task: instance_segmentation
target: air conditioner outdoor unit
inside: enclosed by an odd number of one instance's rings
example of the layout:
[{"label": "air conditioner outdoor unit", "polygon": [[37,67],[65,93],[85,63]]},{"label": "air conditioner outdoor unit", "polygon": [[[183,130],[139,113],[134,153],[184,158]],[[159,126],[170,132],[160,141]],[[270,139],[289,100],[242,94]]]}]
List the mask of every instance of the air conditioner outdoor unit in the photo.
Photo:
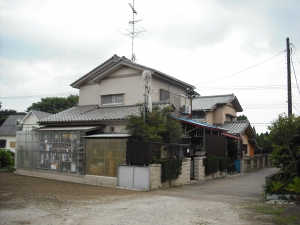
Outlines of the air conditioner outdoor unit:
[{"label": "air conditioner outdoor unit", "polygon": [[191,106],[187,105],[183,105],[182,108],[182,114],[191,114]]}]

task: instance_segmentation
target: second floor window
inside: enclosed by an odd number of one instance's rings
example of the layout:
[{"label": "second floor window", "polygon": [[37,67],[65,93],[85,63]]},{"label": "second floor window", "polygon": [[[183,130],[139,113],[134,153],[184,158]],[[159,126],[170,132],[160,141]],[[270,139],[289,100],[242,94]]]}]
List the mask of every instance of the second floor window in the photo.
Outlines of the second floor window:
[{"label": "second floor window", "polygon": [[102,105],[117,104],[123,104],[123,94],[118,94],[116,95],[108,95],[102,96]]},{"label": "second floor window", "polygon": [[179,94],[172,93],[168,91],[161,89],[160,90],[160,101],[163,101],[170,100],[168,101],[174,105],[176,109],[180,109],[181,103],[181,98]]},{"label": "second floor window", "polygon": [[206,119],[206,115],[204,111],[195,111],[197,112],[192,112],[192,118],[195,119]]}]

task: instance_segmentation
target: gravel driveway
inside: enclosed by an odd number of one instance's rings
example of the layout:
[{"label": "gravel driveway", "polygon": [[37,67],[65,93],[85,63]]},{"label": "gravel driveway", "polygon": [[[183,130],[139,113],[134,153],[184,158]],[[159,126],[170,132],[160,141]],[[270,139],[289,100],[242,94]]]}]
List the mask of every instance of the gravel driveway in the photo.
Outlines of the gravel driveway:
[{"label": "gravel driveway", "polygon": [[[217,199],[211,190],[217,190],[215,181],[210,181],[188,185],[182,187],[172,188],[148,192],[133,191],[121,189],[79,184],[45,179],[33,177],[24,176],[13,173],[0,172],[0,224],[100,224],[109,225],[148,224],[152,225],[177,224],[258,224],[244,216],[247,213],[241,204],[244,201],[242,196],[232,201],[230,195],[223,195],[220,191]],[[225,178],[223,179],[217,179],[218,185],[226,185],[231,178]],[[244,202],[252,200],[246,197]],[[205,195],[205,190],[212,193]],[[258,198],[252,196],[254,200]]]}]

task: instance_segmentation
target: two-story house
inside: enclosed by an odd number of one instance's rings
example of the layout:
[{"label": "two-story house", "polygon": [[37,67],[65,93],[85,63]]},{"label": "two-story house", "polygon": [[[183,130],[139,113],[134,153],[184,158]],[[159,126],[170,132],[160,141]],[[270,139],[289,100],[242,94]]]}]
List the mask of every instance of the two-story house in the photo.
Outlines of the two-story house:
[{"label": "two-story house", "polygon": [[236,96],[232,94],[228,95],[206,96],[197,96],[193,99],[192,110],[192,118],[198,121],[217,126],[221,128],[226,129],[228,133],[241,138],[242,140],[241,142],[237,142],[237,146],[238,151],[236,157],[237,158],[241,157],[243,154],[254,158],[254,149],[258,148],[254,139],[256,135],[250,124],[248,120],[237,121],[237,112],[242,112],[243,110]]},{"label": "two-story house", "polygon": [[[40,120],[39,124],[44,126],[31,133],[18,132],[17,141],[18,145],[17,166],[17,171],[24,174],[28,173],[29,169],[38,176],[50,176],[49,173],[42,173],[45,171],[57,174],[73,174],[84,175],[86,180],[90,176],[97,176],[89,179],[100,179],[103,185],[116,186],[116,180],[111,178],[117,176],[118,165],[126,163],[126,143],[128,135],[125,129],[128,115],[140,115],[145,97],[145,80],[142,75],[145,70],[150,72],[151,78],[147,84],[147,98],[151,96],[151,102],[159,107],[172,106],[174,110],[174,118],[187,118],[191,108],[188,94],[196,88],[191,85],[159,71],[133,62],[126,58],[115,55],[72,83],[71,87],[79,89],[79,104],[69,109]],[[222,130],[216,127],[212,129]]]}]

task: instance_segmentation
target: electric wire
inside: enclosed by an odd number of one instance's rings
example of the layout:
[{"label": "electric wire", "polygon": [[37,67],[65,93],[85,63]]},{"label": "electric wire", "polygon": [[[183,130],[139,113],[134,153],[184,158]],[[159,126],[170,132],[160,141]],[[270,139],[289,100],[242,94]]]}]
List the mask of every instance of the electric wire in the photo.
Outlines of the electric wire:
[{"label": "electric wire", "polygon": [[239,74],[246,71],[251,69],[268,61],[272,59],[285,52],[287,51],[285,50],[281,52],[270,58],[259,63],[255,65],[250,67],[238,72],[225,77],[209,81],[201,83],[196,84],[193,86],[198,86],[200,84],[210,83],[216,81],[225,79]]},{"label": "electric wire", "polygon": [[297,51],[300,53],[297,49],[293,43],[290,43],[290,45],[292,45],[296,50]]},{"label": "electric wire", "polygon": [[296,107],[295,108],[294,104],[291,105],[296,109],[296,111],[300,114]]},{"label": "electric wire", "polygon": [[296,82],[298,89],[300,95],[300,91],[297,79],[295,71],[293,61],[291,56],[291,62],[294,74]]},{"label": "electric wire", "polygon": [[56,97],[58,95],[64,95],[68,94],[71,95],[75,95],[79,93],[76,92],[69,92],[65,93],[57,93],[51,94],[37,95],[21,96],[12,96],[0,97],[0,99],[21,99],[34,98],[38,98],[48,96]]}]

